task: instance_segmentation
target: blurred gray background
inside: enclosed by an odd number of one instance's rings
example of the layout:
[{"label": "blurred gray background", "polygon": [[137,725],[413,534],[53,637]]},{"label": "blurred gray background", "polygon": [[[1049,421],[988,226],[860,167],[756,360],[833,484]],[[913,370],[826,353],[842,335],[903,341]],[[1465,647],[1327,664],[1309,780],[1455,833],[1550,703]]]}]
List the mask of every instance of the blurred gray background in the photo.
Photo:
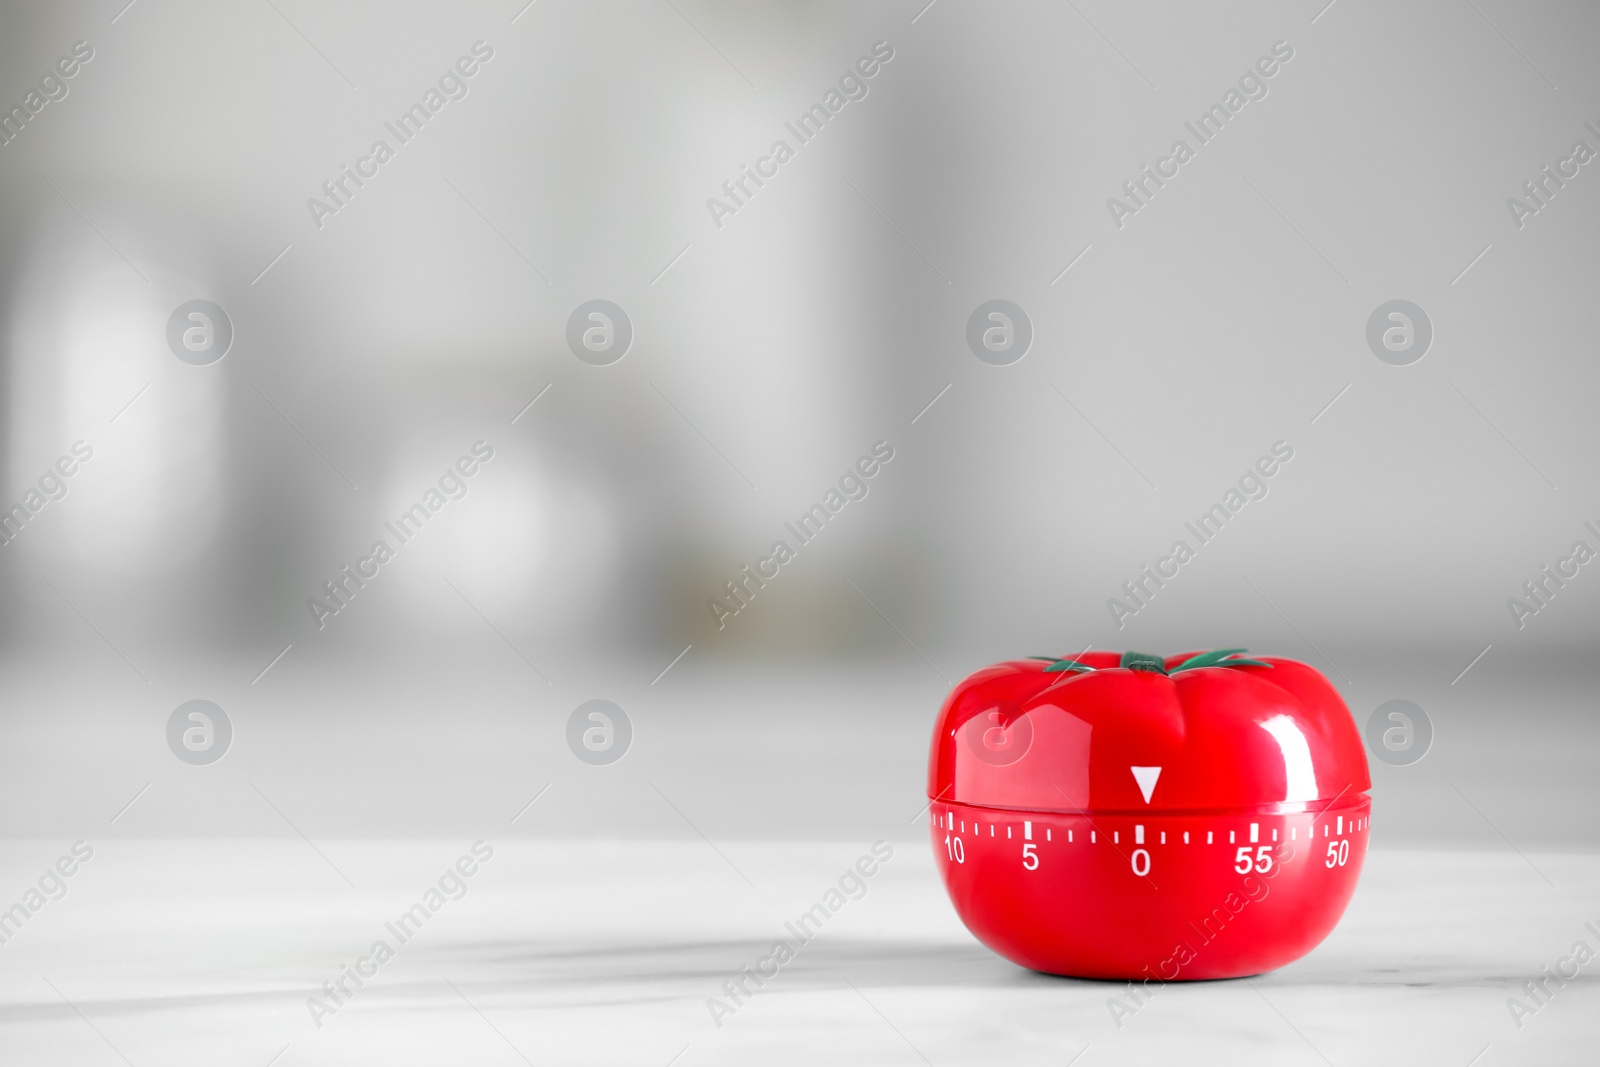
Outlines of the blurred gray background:
[{"label": "blurred gray background", "polygon": [[[1433,721],[1433,750],[1414,766],[1375,765],[1375,842],[1594,848],[1600,565],[1587,565],[1520,627],[1506,603],[1600,524],[1593,397],[1600,172],[1586,164],[1521,225],[1506,202],[1583,142],[1600,152],[1599,10],[1577,3],[1020,4],[644,2],[349,3],[113,1],[10,8],[0,18],[0,105],[17,105],[79,40],[94,53],[0,150],[0,459],[8,508],[80,439],[94,455],[0,552],[4,646],[0,834],[25,837],[495,834],[572,837],[915,837],[931,721],[950,684],[995,659],[1103,648],[1244,647],[1305,660],[1330,675],[1361,725],[1385,700],[1414,700]],[[495,457],[321,630],[306,605],[480,439]],[[722,629],[707,606],[880,440],[895,458]],[[1107,605],[1280,440],[1294,458],[1134,616],[1117,623]],[[168,716],[196,697],[224,708],[235,732],[225,759],[196,768],[167,749]],[[567,748],[568,716],[597,697],[627,710],[634,738],[620,763],[590,767]],[[223,307],[234,331],[226,357],[202,367],[176,359],[165,334],[174,308],[198,298]],[[621,361],[593,367],[568,349],[567,318],[592,298],[625,308],[635,336]],[[995,367],[967,348],[967,318],[991,298],[1020,305],[1034,333],[1021,361]],[[1434,336],[1420,361],[1391,366],[1367,345],[1368,317],[1395,298],[1423,308]],[[385,130],[481,40],[493,54],[407,144]],[[809,143],[786,130],[881,41],[893,55]],[[1207,145],[1187,130],[1281,42],[1293,53]],[[319,227],[306,203],[382,138],[395,155]],[[1107,203],[1182,138],[1196,155],[1119,227]],[[706,203],[783,139],[795,154],[720,225]]]}]

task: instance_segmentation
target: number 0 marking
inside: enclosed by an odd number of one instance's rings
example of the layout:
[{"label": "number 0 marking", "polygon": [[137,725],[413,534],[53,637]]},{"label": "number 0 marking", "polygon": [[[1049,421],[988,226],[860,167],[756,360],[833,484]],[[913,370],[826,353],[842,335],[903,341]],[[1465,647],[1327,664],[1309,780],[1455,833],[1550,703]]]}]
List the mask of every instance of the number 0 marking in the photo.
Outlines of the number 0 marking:
[{"label": "number 0 marking", "polygon": [[1150,854],[1146,849],[1138,848],[1131,855],[1131,867],[1134,874],[1142,877],[1148,875],[1151,864]]}]

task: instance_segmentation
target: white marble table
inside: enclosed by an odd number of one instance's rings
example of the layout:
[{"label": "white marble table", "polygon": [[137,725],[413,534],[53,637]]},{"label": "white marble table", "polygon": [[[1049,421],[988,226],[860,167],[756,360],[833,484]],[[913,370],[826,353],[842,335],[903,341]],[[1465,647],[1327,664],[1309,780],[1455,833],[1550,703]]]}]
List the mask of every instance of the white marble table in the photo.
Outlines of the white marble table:
[{"label": "white marble table", "polygon": [[[295,841],[106,841],[0,949],[0,1061],[6,1064],[181,1065],[466,1064],[574,1063],[695,1066],[726,1063],[1037,1064],[1261,1063],[1278,1065],[1595,1063],[1600,1057],[1600,959],[1517,1028],[1505,1002],[1581,939],[1600,949],[1584,920],[1600,925],[1600,856],[1374,850],[1352,909],[1330,940],[1301,962],[1256,980],[1167,986],[1119,1029],[1106,1005],[1121,987],[1034,975],[993,956],[966,933],[942,896],[925,840],[902,840],[862,898],[845,906],[768,984],[717,1027],[706,1005],[730,975],[766,956],[785,924],[817,899],[871,843],[491,841],[495,854],[395,954],[317,1027],[307,999],[364,955],[392,922],[469,849],[470,840]],[[70,842],[8,842],[0,868],[0,908],[20,899]]]}]

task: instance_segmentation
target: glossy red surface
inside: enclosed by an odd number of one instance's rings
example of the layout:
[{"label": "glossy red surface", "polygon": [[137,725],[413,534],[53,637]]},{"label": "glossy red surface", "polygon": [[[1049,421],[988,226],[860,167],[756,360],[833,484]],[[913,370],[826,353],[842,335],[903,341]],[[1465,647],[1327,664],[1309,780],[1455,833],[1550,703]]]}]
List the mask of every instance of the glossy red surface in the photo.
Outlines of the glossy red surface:
[{"label": "glossy red surface", "polygon": [[[1249,974],[1283,965],[1310,950],[1332,930],[1353,893],[1366,848],[1370,782],[1359,732],[1341,698],[1320,672],[1291,660],[1261,657],[1266,666],[1213,666],[1173,674],[1121,668],[1118,653],[1075,656],[1094,671],[1050,673],[1044,661],[1014,661],[981,670],[955,687],[940,714],[929,761],[930,819],[940,869],[957,911],[980,940],[1015,963],[1052,973],[1111,978],[1213,978]],[[1165,660],[1169,670],[1191,657],[1188,653]]]}]

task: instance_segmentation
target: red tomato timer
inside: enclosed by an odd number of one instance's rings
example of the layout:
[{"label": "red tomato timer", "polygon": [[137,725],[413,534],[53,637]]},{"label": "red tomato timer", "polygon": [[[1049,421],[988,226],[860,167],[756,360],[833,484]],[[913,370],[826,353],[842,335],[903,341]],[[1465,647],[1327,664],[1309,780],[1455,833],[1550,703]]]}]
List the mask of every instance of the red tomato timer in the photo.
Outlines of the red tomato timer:
[{"label": "red tomato timer", "polygon": [[1345,704],[1323,674],[1291,659],[1244,657],[1240,648],[1168,657],[1093,651],[1071,659],[1037,657],[988,666],[952,690],[938,717],[929,767],[930,825],[938,867],[958,915],[978,939],[1005,958],[1038,971],[1089,978],[1178,980],[1238,977],[1274,969],[1305,955],[1330,933],[1352,897],[1368,843],[1370,779],[1360,735]]}]

